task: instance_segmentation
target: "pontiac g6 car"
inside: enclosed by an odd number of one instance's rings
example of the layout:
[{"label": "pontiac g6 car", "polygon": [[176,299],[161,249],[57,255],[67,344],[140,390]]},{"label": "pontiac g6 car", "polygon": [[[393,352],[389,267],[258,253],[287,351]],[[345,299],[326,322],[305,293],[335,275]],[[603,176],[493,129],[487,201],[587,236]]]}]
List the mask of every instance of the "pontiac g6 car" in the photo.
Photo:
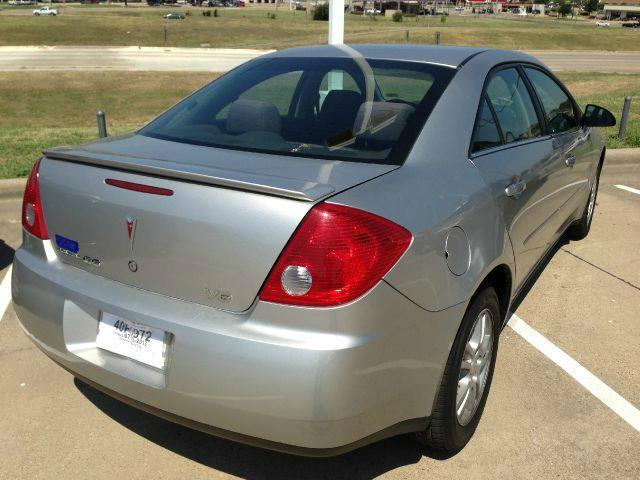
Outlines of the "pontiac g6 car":
[{"label": "pontiac g6 car", "polygon": [[87,383],[127,403],[182,424],[237,441],[304,455],[332,455],[395,434],[410,433],[434,448],[452,452],[462,448],[473,435],[486,402],[498,350],[498,340],[512,302],[546,253],[564,233],[578,240],[589,233],[605,151],[598,128],[616,123],[610,112],[591,104],[582,112],[563,84],[538,60],[520,53],[476,48],[360,45],[298,48],[265,55],[243,65],[197,91],[136,132],[75,147],[49,150],[34,166],[26,187],[23,209],[24,244],[15,254],[12,289],[16,312],[25,331],[46,355]]}]

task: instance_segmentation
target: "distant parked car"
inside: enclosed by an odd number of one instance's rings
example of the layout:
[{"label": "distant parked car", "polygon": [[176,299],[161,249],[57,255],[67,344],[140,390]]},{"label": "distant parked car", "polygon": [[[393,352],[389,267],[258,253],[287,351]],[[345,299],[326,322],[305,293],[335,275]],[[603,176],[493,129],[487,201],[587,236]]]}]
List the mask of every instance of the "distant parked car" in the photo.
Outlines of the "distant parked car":
[{"label": "distant parked car", "polygon": [[365,14],[373,15],[376,14],[381,14],[381,10],[373,8],[372,8],[365,10]]},{"label": "distant parked car", "polygon": [[33,15],[38,16],[57,16],[58,14],[58,10],[50,7],[49,6],[45,6],[38,9],[33,10]]},{"label": "distant parked car", "polygon": [[173,12],[166,14],[162,17],[165,19],[172,19],[181,20],[186,18],[185,15],[184,15],[180,13]]},{"label": "distant parked car", "polygon": [[594,24],[598,27],[609,27],[610,25],[610,23],[603,21],[598,21]]},{"label": "distant parked car", "polygon": [[631,22],[626,22],[622,23],[622,27],[631,28],[640,28],[640,22],[636,21],[629,21]]},{"label": "distant parked car", "polygon": [[522,17],[526,17],[528,16],[527,12],[523,11],[519,11],[521,12],[516,13],[516,16]]},{"label": "distant parked car", "polygon": [[464,7],[462,6],[456,6],[454,10],[456,11],[460,11],[460,12],[464,10]]}]

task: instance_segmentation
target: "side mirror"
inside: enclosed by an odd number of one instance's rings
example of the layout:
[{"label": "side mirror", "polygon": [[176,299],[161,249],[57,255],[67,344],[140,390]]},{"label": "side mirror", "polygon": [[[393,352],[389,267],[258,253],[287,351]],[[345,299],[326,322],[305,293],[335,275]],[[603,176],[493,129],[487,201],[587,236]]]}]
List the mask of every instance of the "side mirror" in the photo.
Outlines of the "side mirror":
[{"label": "side mirror", "polygon": [[582,127],[610,127],[616,125],[616,120],[613,114],[605,108],[596,105],[590,104],[586,106],[584,114],[582,118]]}]

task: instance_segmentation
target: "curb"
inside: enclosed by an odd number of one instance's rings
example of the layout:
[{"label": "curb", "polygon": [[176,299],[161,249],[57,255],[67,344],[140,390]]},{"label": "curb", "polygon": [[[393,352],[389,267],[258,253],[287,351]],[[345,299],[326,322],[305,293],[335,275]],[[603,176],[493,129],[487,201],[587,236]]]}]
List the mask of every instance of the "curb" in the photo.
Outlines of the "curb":
[{"label": "curb", "polygon": [[[613,149],[607,150],[605,160],[607,164],[615,163],[616,164],[621,164],[640,163],[640,148],[625,148],[621,149]],[[0,199],[11,199],[22,198],[24,191],[26,182],[26,178],[16,178],[12,179],[0,179]]]},{"label": "curb", "polygon": [[27,178],[15,178],[11,179],[0,179],[0,199],[10,199],[21,198],[23,195],[26,183]]},{"label": "curb", "polygon": [[618,164],[635,163],[640,163],[640,148],[621,148],[619,149],[607,149],[605,156],[605,163],[614,163]]}]

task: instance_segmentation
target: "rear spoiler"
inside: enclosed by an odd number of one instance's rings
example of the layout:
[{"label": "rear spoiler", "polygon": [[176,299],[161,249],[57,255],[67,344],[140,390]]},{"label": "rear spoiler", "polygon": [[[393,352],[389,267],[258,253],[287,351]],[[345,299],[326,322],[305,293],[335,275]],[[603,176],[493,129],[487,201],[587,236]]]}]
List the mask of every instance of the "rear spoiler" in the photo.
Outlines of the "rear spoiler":
[{"label": "rear spoiler", "polygon": [[198,165],[185,164],[143,157],[117,155],[110,152],[104,152],[97,150],[87,150],[68,148],[47,149],[43,153],[47,158],[93,165],[146,174],[162,177],[255,192],[310,202],[315,202],[334,193],[334,187],[328,184],[276,176],[265,175]]}]

